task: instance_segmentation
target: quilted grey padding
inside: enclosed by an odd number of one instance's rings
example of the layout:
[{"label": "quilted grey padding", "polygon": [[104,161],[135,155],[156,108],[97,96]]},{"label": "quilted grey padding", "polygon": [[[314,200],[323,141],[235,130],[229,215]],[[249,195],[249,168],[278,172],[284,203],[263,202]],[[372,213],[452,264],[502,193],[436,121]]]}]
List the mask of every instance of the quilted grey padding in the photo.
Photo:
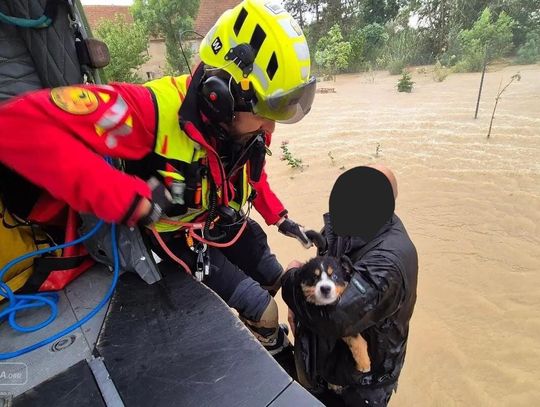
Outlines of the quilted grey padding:
[{"label": "quilted grey padding", "polygon": [[[82,82],[81,70],[76,55],[75,40],[68,16],[68,6],[66,0],[59,5],[57,15],[53,23],[50,27],[42,29],[20,28],[0,22],[0,102],[21,93],[42,88],[53,87]],[[4,202],[10,211],[23,218],[28,215],[40,192],[36,187],[4,166],[0,164],[0,191],[4,197]],[[24,18],[36,19],[43,15],[43,11],[47,0],[0,0],[0,11],[7,15]],[[4,135],[0,130],[0,137]]]},{"label": "quilted grey padding", "polygon": [[[7,99],[14,95],[27,91],[40,88],[41,82],[34,66],[32,59],[29,54],[23,40],[18,33],[15,27],[0,23],[0,101]],[[0,11],[4,12],[6,2],[0,1]]]},{"label": "quilted grey padding", "polygon": [[[59,5],[57,15],[53,23],[50,27],[42,29],[18,28],[0,22],[0,100],[5,99],[25,91],[46,87],[52,87],[82,82],[81,70],[76,54],[74,36],[68,16],[68,6],[63,2]],[[40,17],[43,13],[47,0],[12,0],[8,1],[0,1],[0,11],[11,16],[36,19]]]}]

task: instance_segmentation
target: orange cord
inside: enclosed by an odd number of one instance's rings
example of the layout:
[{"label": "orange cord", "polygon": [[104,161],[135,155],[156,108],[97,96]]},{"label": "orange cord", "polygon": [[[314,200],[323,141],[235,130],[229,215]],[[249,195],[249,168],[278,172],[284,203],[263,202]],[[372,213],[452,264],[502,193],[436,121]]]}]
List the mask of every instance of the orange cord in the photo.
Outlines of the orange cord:
[{"label": "orange cord", "polygon": [[209,246],[220,248],[224,248],[229,247],[236,243],[245,229],[247,225],[247,221],[244,221],[241,228],[232,240],[226,243],[218,243],[210,241],[207,240],[202,237],[201,237],[194,233],[194,228],[190,228],[189,231],[189,236],[198,241],[206,244]]},{"label": "orange cord", "polygon": [[[161,219],[160,222],[162,222],[174,225],[188,227],[188,237],[196,240],[209,246],[220,248],[224,248],[229,247],[236,243],[247,226],[247,221],[244,221],[240,229],[233,239],[226,243],[218,243],[209,241],[197,235],[194,231],[197,229],[203,229],[205,224],[199,223],[187,223]],[[170,258],[181,266],[188,274],[193,275],[186,263],[179,258],[170,250],[157,231],[154,226],[151,226],[151,231],[161,247]]]},{"label": "orange cord", "polygon": [[186,263],[172,253],[163,240],[155,228],[155,226],[151,226],[151,229],[154,236],[160,245],[161,247],[171,259],[180,265],[188,274],[192,275],[192,273]]}]

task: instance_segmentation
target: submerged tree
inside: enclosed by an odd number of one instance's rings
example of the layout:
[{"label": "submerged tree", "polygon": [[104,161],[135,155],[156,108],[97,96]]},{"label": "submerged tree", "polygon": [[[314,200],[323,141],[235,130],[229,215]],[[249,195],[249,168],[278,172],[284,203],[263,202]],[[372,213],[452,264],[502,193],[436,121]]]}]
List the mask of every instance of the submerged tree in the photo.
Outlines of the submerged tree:
[{"label": "submerged tree", "polygon": [[397,86],[398,92],[405,92],[410,93],[412,90],[414,82],[412,81],[410,72],[404,71],[403,70],[402,76],[399,80]]},{"label": "submerged tree", "polygon": [[495,115],[496,109],[504,91],[515,81],[519,81],[521,80],[521,76],[519,72],[512,76],[509,82],[501,89],[499,84],[499,89],[496,97],[494,106],[490,122],[489,129],[487,135],[488,140],[490,137],[494,119]]}]

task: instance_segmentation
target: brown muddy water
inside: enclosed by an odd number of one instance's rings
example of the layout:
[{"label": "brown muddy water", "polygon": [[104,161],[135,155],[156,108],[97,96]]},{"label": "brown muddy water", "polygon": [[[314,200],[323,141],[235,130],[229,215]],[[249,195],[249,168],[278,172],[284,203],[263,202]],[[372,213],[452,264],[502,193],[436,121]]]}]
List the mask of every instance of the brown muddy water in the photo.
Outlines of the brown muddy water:
[{"label": "brown muddy water", "polygon": [[[540,65],[500,67],[486,75],[478,120],[473,119],[480,74],[452,74],[442,83],[434,82],[429,73],[413,71],[414,88],[412,94],[398,93],[395,88],[398,77],[382,73],[339,76],[336,82],[320,82],[320,87],[334,87],[337,93],[317,94],[312,112],[299,124],[278,126],[267,167],[271,184],[289,210],[291,218],[309,228],[319,229],[333,180],[346,168],[377,161],[390,166],[398,176],[399,194],[396,213],[401,217],[418,249],[420,264],[417,305],[412,321],[406,362],[392,406],[533,406],[540,399]],[[314,249],[307,250],[268,227],[270,244],[284,265],[294,258],[304,260],[314,255]],[[501,81],[503,85],[519,70],[523,79],[507,88],[499,103],[490,140],[486,138],[495,97]],[[302,171],[290,169],[280,158],[279,144],[288,139],[290,151],[308,166]],[[280,303],[281,319],[286,321],[286,306]]]}]

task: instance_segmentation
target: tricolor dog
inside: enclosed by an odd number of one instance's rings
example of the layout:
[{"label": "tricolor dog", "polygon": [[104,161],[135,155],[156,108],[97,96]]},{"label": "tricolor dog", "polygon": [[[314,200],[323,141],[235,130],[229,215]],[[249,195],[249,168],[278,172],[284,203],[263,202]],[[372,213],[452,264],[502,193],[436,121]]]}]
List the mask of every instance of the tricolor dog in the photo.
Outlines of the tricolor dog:
[{"label": "tricolor dog", "polygon": [[[319,256],[312,259],[305,264],[298,270],[299,282],[306,302],[322,307],[331,306],[337,302],[347,286],[353,267],[349,258],[345,256],[340,260],[329,256]],[[354,336],[343,337],[342,339],[349,347],[355,361],[357,370],[365,373],[370,371],[371,367],[367,343],[359,333],[358,335]]]}]

